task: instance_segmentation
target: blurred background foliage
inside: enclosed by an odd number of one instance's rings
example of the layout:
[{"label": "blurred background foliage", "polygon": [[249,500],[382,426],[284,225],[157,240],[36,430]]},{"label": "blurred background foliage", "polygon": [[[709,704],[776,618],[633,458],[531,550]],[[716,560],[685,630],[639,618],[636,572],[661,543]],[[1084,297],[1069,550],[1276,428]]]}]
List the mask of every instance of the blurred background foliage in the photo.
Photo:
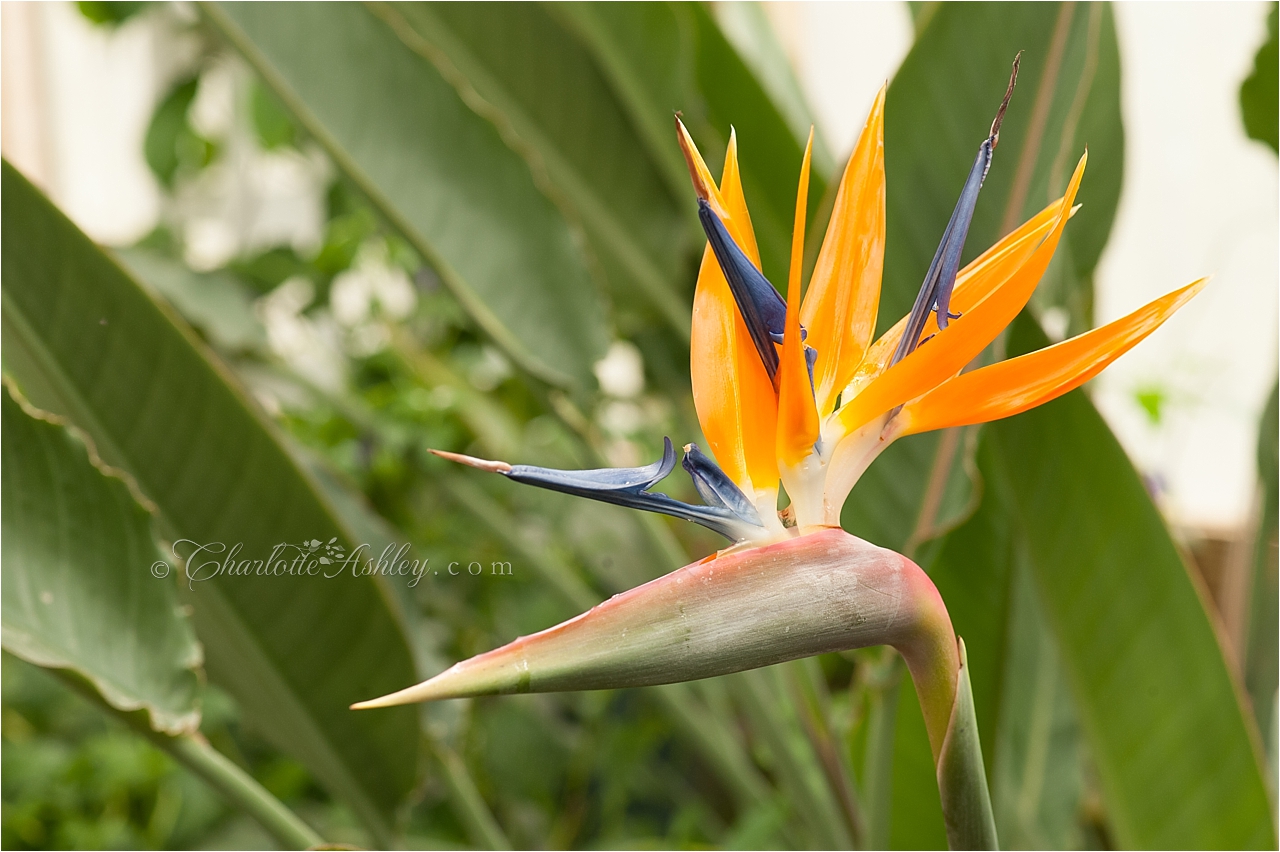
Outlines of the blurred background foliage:
[{"label": "blurred background foliage", "polygon": [[[405,685],[462,658],[547,626],[720,546],[706,531],[456,470],[426,452],[434,447],[555,467],[631,466],[654,458],[665,434],[682,443],[699,437],[687,380],[689,305],[702,242],[670,118],[679,109],[716,173],[733,124],[766,271],[783,281],[795,175],[811,115],[759,9],[691,4],[215,4],[198,8],[81,2],[80,12],[102,27],[153,14],[197,48],[153,113],[143,152],[165,195],[161,226],[134,246],[104,254],[10,168],[4,172],[6,418],[56,413],[130,481],[162,550],[175,540],[243,542],[250,559],[282,542],[405,543],[431,567],[418,585],[388,577],[306,582],[227,578],[165,591],[165,613],[195,628],[206,666],[171,663],[171,677],[199,671],[198,726],[172,729],[105,688],[122,663],[56,656],[57,623],[11,589],[41,588],[52,557],[19,516],[12,429],[6,424],[3,844],[6,848],[251,848],[286,842],[206,784],[210,764],[175,742],[205,744],[331,842],[416,848],[715,847],[940,848],[945,842],[928,745],[910,682],[886,648],[832,655],[696,684],[631,691],[508,697],[352,715],[345,704]],[[843,518],[847,530],[909,554],[932,574],[967,645],[1001,842],[1012,848],[1275,847],[1276,681],[1276,395],[1259,438],[1260,509],[1240,603],[1173,540],[1123,453],[1082,392],[1041,410],[996,426],[915,437],[886,452],[854,491]],[[891,83],[887,111],[888,231],[882,329],[907,310],[1019,49],[1024,69],[966,250],[969,258],[1058,195],[1085,145],[1091,154],[1078,214],[1029,310],[987,359],[1045,344],[1038,319],[1054,311],[1058,338],[1093,324],[1092,274],[1114,217],[1124,160],[1116,33],[1106,4],[911,4],[917,42]],[[248,239],[263,162],[309,171],[326,187],[312,234]],[[1276,12],[1254,73],[1240,89],[1248,134],[1276,148]],[[842,163],[818,129],[807,253],[813,264]],[[209,211],[229,176],[242,233],[210,231]],[[77,450],[67,457],[90,491],[114,475]],[[112,569],[143,575],[152,558],[142,547]],[[221,121],[197,120],[198,99],[222,103]],[[84,534],[74,518],[43,539]],[[663,488],[691,500],[691,487],[675,476]],[[133,685],[144,700],[161,693],[155,679]],[[103,619],[90,603],[65,619]]]}]

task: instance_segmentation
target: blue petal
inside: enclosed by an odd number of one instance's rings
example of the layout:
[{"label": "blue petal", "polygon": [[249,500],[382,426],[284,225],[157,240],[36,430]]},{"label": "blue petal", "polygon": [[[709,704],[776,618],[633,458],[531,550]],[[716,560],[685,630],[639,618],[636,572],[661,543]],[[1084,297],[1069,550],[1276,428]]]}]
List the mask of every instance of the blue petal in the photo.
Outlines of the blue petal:
[{"label": "blue petal", "polygon": [[1009,104],[1019,72],[1021,50],[1014,59],[1006,92],[990,128],[989,136],[982,143],[911,311],[906,328],[890,364],[896,364],[917,348],[928,314],[936,311],[938,330],[946,329],[949,320],[959,317],[949,313],[949,304],[967,234],[974,215],[977,200],[991,163],[1005,113]]},{"label": "blue petal", "polygon": [[516,481],[551,489],[605,500],[604,493],[640,493],[668,476],[675,467],[676,457],[672,443],[669,438],[664,438],[664,453],[659,460],[649,465],[636,468],[613,468],[573,471],[560,470],[524,465],[514,465],[505,475]]},{"label": "blue petal", "polygon": [[690,444],[685,447],[685,454],[682,464],[693,480],[695,487],[706,504],[725,508],[740,518],[756,526],[764,526],[755,507],[746,496],[737,486],[715,463],[711,458],[702,453],[696,444]]},{"label": "blue petal", "polygon": [[774,379],[778,366],[778,355],[773,343],[781,339],[785,328],[786,304],[771,283],[751,262],[730,236],[723,223],[705,199],[699,199],[699,219],[770,379]]},{"label": "blue petal", "polygon": [[961,254],[974,213],[978,197],[990,165],[995,138],[994,134],[982,143],[956,205],[931,263],[909,317],[908,323],[890,364],[896,364],[916,348],[929,313],[936,310],[939,330],[946,329],[949,320],[957,317],[948,313],[951,294],[959,268]]},{"label": "blue petal", "polygon": [[637,468],[605,469],[570,471],[523,465],[508,466],[501,463],[484,462],[452,454],[440,454],[457,461],[500,473],[519,482],[608,503],[665,514],[700,524],[715,531],[736,542],[755,537],[762,529],[758,516],[752,521],[724,505],[696,506],[684,503],[661,493],[649,493],[647,489],[666,477],[675,467],[675,451],[669,438],[664,438],[664,450],[662,458],[650,465]]}]

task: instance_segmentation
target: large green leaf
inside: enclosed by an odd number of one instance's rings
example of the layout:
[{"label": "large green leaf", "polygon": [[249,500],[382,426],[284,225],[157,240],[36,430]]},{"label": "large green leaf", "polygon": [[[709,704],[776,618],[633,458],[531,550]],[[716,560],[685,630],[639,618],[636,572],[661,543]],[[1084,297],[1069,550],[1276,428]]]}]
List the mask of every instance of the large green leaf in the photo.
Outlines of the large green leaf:
[{"label": "large green leaf", "polygon": [[553,190],[518,152],[519,138],[506,138],[494,123],[478,114],[451,83],[372,9],[354,4],[233,4],[205,6],[206,13],[248,60],[309,133],[322,143],[342,170],[432,266],[478,324],[528,371],[552,383],[591,385],[591,366],[603,353],[608,338],[602,306],[574,231],[548,193]]},{"label": "large green leaf", "polygon": [[[240,546],[240,559],[267,559],[276,546],[337,537],[349,551],[352,543],[309,477],[289,456],[271,424],[246,398],[188,328],[152,299],[7,163],[3,167],[3,354],[5,366],[34,405],[65,416],[88,433],[105,461],[132,473],[143,493],[157,505],[161,535],[208,545]],[[301,760],[334,794],[346,800],[383,842],[389,842],[391,814],[414,783],[418,735],[413,711],[362,715],[347,710],[348,703],[411,682],[414,671],[402,630],[383,591],[374,580],[347,572],[331,577],[223,576],[190,583],[187,595],[213,678],[235,695],[248,719],[279,746]]]},{"label": "large green leaf", "polygon": [[154,729],[173,735],[194,731],[201,720],[197,699],[201,652],[189,619],[181,612],[174,584],[151,535],[151,517],[119,476],[96,463],[82,441],[63,426],[34,411],[24,411],[6,386],[2,397],[3,459],[3,648],[40,666],[70,671],[90,682],[106,702],[125,713],[145,708]]},{"label": "large green leaf", "polygon": [[541,172],[572,210],[610,274],[615,300],[639,289],[668,324],[688,338],[692,278],[682,262],[693,249],[684,217],[607,83],[577,39],[539,4],[380,4],[372,8],[406,44],[436,69],[480,116],[492,122],[534,171]]},{"label": "large green leaf", "polygon": [[1277,669],[1280,664],[1280,616],[1277,612],[1280,584],[1278,576],[1278,534],[1280,530],[1280,448],[1278,444],[1278,423],[1280,412],[1280,386],[1274,385],[1260,421],[1257,449],[1257,466],[1261,489],[1261,510],[1255,535],[1250,596],[1250,614],[1245,666],[1245,680],[1257,722],[1273,760],[1278,733],[1276,729]]},{"label": "large green leaf", "polygon": [[[967,241],[965,256],[971,258],[1061,194],[1079,157],[1089,149],[1089,166],[1077,199],[1085,206],[1071,223],[1048,280],[1041,285],[1036,304],[1067,306],[1077,328],[1092,321],[1090,279],[1115,215],[1123,168],[1123,134],[1119,105],[1119,56],[1111,11],[1105,4],[959,4],[937,6],[892,82],[886,104],[886,166],[889,191],[885,281],[879,326],[886,328],[908,311],[945,227],[979,143],[985,138],[1007,82],[1014,54],[1022,50],[1021,72]],[[1074,272],[1068,287],[1054,285],[1067,258]]]},{"label": "large green leaf", "polygon": [[[571,3],[554,9],[590,52],[639,131],[655,162],[661,165],[676,198],[691,199],[688,174],[675,143],[672,114],[679,110],[714,173],[718,174],[731,126],[737,131],[744,187],[766,274],[783,287],[794,213],[796,187],[804,142],[729,41],[703,5],[684,3]],[[826,188],[825,162],[816,161],[810,187],[810,212],[815,210]]]},{"label": "large green leaf", "polygon": [[[1087,144],[1091,163],[1079,196],[1085,206],[1073,221],[1035,300],[1039,307],[1060,306],[1069,309],[1074,332],[1091,319],[1091,275],[1113,218],[1121,185],[1123,135],[1119,105],[1119,56],[1110,9],[1102,4],[927,4],[916,43],[890,85],[886,106],[887,246],[879,325],[884,329],[908,311],[955,203],[962,182],[1004,92],[1014,54],[1023,49],[1021,73],[967,243],[965,257],[972,258],[1058,194]],[[893,446],[866,474],[845,505],[844,526],[887,547],[907,548],[934,578],[967,645],[974,696],[989,777],[994,772],[1002,696],[1013,538],[1000,498],[972,487],[971,433],[916,436]],[[898,737],[893,808],[895,845],[945,843],[936,807],[936,786],[923,737]],[[900,725],[916,725],[906,698],[897,705]],[[962,522],[961,526],[930,547],[927,540]]]},{"label": "large green leaf", "polygon": [[1053,634],[1046,628],[1026,557],[1022,557],[1014,567],[1004,665],[1000,706],[993,709],[994,730],[992,777],[993,803],[1002,842],[1009,848],[1058,849],[1085,847],[1081,833],[1080,820],[1083,783],[1083,762],[1079,726]]},{"label": "large green leaf", "polygon": [[805,139],[812,127],[814,132],[813,164],[823,175],[831,175],[835,169],[835,163],[811,109],[789,58],[762,3],[721,3],[710,6],[714,17],[724,35],[750,69],[797,138]]},{"label": "large green leaf", "polygon": [[[1275,848],[1276,841],[1257,745],[1200,594],[1135,470],[1108,428],[1081,392],[1075,392],[1040,408],[990,427],[1012,498],[1015,516],[1024,531],[1041,604],[1053,631],[1099,773],[1112,829],[1122,846],[1148,848]],[[1021,353],[1048,343],[1033,322],[1023,317],[1015,326],[1010,349]]]},{"label": "large green leaf", "polygon": [[956,631],[966,642],[985,763],[990,779],[992,801],[1001,841],[1011,848],[1074,848],[1081,845],[1079,826],[1082,758],[1078,728],[1053,637],[1046,629],[1030,577],[1025,545],[1018,535],[1007,488],[998,470],[999,458],[988,436],[980,442],[976,458],[981,473],[981,499],[975,513],[943,540],[929,572],[946,602]]},{"label": "large green leaf", "polygon": [[261,323],[254,314],[251,295],[240,281],[225,271],[198,273],[191,270],[180,262],[144,248],[119,249],[114,254],[135,279],[161,296],[206,336],[209,341],[225,350],[242,351],[265,348],[265,335]]}]

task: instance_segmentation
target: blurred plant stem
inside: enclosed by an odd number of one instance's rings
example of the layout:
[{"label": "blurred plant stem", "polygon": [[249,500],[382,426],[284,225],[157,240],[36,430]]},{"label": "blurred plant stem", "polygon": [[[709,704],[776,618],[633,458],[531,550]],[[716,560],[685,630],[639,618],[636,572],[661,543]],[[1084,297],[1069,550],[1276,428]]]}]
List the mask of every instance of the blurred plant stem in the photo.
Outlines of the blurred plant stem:
[{"label": "blurred plant stem", "polygon": [[511,850],[513,846],[497,822],[477,788],[460,756],[452,748],[440,741],[427,737],[427,742],[443,770],[443,776],[454,811],[460,816],[472,841],[482,848],[496,850]]},{"label": "blurred plant stem", "polygon": [[787,695],[786,685],[780,682],[783,666],[772,667],[734,675],[729,678],[739,686],[735,693],[757,732],[768,746],[776,761],[776,770],[783,788],[787,790],[792,806],[803,808],[813,830],[818,832],[811,840],[819,848],[854,848],[854,839],[826,779],[804,752],[809,743],[801,737],[791,736],[796,727],[783,715],[797,709],[792,702],[770,700],[777,695]]},{"label": "blurred plant stem", "polygon": [[893,758],[898,698],[903,667],[900,656],[891,649],[884,648],[879,663],[864,668],[869,707],[866,720],[866,742],[863,777],[867,849],[887,849],[889,844],[892,809],[892,790]]},{"label": "blurred plant stem", "polygon": [[834,793],[855,848],[866,848],[865,835],[865,821],[858,801],[855,781],[847,752],[838,746],[837,738],[832,729],[829,696],[820,666],[814,658],[807,658],[785,667],[794,702],[799,714],[799,721],[817,756],[828,783]]},{"label": "blurred plant stem", "polygon": [[148,724],[145,712],[124,712],[113,707],[82,679],[53,669],[63,682],[108,715],[114,717],[164,751],[215,789],[234,807],[253,818],[285,849],[306,849],[325,845],[325,840],[244,770],[214,748],[198,731],[174,737],[156,731]]}]

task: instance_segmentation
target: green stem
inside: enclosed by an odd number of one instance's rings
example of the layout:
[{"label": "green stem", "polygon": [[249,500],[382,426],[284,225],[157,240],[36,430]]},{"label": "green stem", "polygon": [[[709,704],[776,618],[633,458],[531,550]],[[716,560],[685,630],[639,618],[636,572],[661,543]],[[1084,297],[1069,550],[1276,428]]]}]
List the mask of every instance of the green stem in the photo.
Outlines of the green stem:
[{"label": "green stem", "polygon": [[950,848],[955,849],[997,849],[998,843],[981,750],[963,642],[956,637],[948,614],[937,590],[922,571],[912,572],[910,581],[915,587],[911,596],[917,608],[909,631],[893,645],[904,658],[911,673],[926,725],[935,762],[941,802]]},{"label": "green stem", "polygon": [[743,687],[735,693],[751,721],[752,726],[773,755],[781,786],[786,790],[792,806],[806,821],[815,834],[814,840],[819,848],[851,848],[852,840],[834,796],[815,760],[806,760],[805,749],[793,747],[793,740],[803,741],[804,737],[794,719],[785,717],[786,710],[796,710],[790,702],[774,702],[773,696],[786,693],[786,684],[779,681],[779,666],[741,672],[729,677]]},{"label": "green stem", "polygon": [[896,730],[897,703],[900,689],[902,668],[899,655],[890,652],[891,656],[881,664],[877,664],[869,686],[870,702],[867,720],[867,742],[864,760],[864,796],[866,819],[866,849],[888,849],[890,837],[894,745]]},{"label": "green stem", "polygon": [[948,619],[943,630],[940,625],[925,628],[913,642],[898,646],[908,664],[928,730],[934,755],[943,814],[951,849],[997,849],[998,844],[983,761],[963,642],[955,638]]},{"label": "green stem", "polygon": [[967,849],[993,850],[998,848],[998,840],[984,768],[963,640],[958,644],[961,661],[955,703],[949,728],[937,766],[937,775],[940,795],[950,848],[954,850]]},{"label": "green stem", "polygon": [[305,849],[324,845],[324,839],[239,766],[215,750],[198,731],[174,737],[151,729],[148,715],[142,711],[126,712],[109,704],[93,686],[69,671],[53,669],[53,673],[65,684],[109,715],[115,717],[136,733],[144,737],[207,782],[231,804],[252,817],[286,849]]},{"label": "green stem", "polygon": [[470,776],[462,760],[455,751],[442,743],[431,740],[434,752],[444,770],[444,777],[455,811],[462,817],[471,840],[486,849],[500,850],[510,850],[513,846],[497,823]]},{"label": "green stem", "polygon": [[295,814],[237,765],[216,750],[198,733],[173,738],[152,732],[150,739],[221,793],[228,801],[253,818],[286,849],[305,849],[323,845],[324,840]]},{"label": "green stem", "polygon": [[789,680],[792,702],[797,711],[800,725],[844,819],[854,848],[865,848],[865,825],[847,752],[837,747],[830,721],[829,697],[821,668],[816,658],[811,657],[786,663],[780,668]]}]

